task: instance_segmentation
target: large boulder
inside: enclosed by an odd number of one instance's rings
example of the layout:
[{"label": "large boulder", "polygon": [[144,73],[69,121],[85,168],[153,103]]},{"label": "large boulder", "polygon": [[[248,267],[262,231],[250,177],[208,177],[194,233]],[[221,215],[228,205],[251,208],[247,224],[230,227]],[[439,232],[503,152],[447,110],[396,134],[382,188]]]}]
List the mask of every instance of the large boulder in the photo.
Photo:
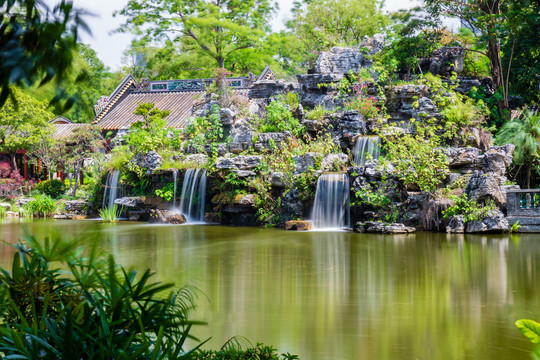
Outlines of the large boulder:
[{"label": "large boulder", "polygon": [[241,170],[250,170],[262,164],[261,156],[251,155],[240,155],[242,156],[230,157],[219,157],[216,162],[216,166],[218,169]]},{"label": "large boulder", "polygon": [[319,153],[311,152],[310,152],[303,155],[294,157],[294,159],[296,167],[295,172],[298,173],[302,173],[307,171],[309,167],[315,167],[316,162],[320,155]]},{"label": "large boulder", "polygon": [[477,165],[481,162],[481,157],[482,153],[480,149],[471,147],[451,147],[446,149],[446,153],[448,160],[448,165],[453,168],[460,167],[468,167],[472,166]]},{"label": "large boulder", "polygon": [[150,212],[150,218],[149,223],[172,224],[182,224],[186,222],[185,216],[183,214],[169,211],[167,210],[152,209]]},{"label": "large boulder", "polygon": [[187,156],[186,157],[184,162],[187,163],[197,165],[204,165],[206,164],[208,160],[208,156],[205,154],[191,154]]},{"label": "large boulder", "polygon": [[357,71],[360,67],[364,66],[364,56],[359,48],[347,48],[335,47],[327,51],[321,52],[313,70],[314,73],[325,74],[333,74],[337,73],[342,74],[347,74],[350,70]]},{"label": "large boulder", "polygon": [[509,230],[509,224],[507,220],[502,212],[498,210],[494,210],[489,216],[481,220],[467,222],[465,228],[467,233],[491,233],[495,232],[497,233],[504,232]]},{"label": "large boulder", "polygon": [[451,218],[446,228],[446,232],[449,233],[464,233],[465,231],[465,223],[463,217],[463,215],[459,215]]},{"label": "large boulder", "polygon": [[321,162],[321,171],[341,171],[342,169],[347,167],[348,159],[348,155],[341,153],[337,154],[329,154],[325,156]]},{"label": "large boulder", "polygon": [[145,154],[139,153],[132,159],[130,161],[131,166],[136,166],[142,169],[146,169],[146,175],[149,176],[151,175],[153,171],[160,167],[163,162],[162,158],[157,152],[153,151],[149,151],[149,152]]},{"label": "large boulder", "polygon": [[508,144],[503,146],[492,147],[484,153],[483,167],[485,172],[491,172],[502,177],[505,176],[506,168],[511,165],[513,158],[513,153],[515,149],[515,145],[511,144]]},{"label": "large boulder", "polygon": [[312,225],[311,221],[290,220],[285,223],[286,230],[290,230],[307,231],[312,229]]},{"label": "large boulder", "polygon": [[417,230],[413,227],[406,226],[401,223],[388,223],[368,221],[364,223],[356,223],[353,229],[354,232],[363,233],[371,233],[394,234],[403,234],[415,232]]},{"label": "large boulder", "polygon": [[503,178],[500,177],[493,173],[484,173],[481,171],[475,171],[471,177],[465,191],[469,198],[478,202],[483,203],[490,199],[494,200],[498,206],[503,206],[506,202],[506,197],[500,188]]},{"label": "large boulder", "polygon": [[123,207],[137,209],[143,208],[145,205],[144,199],[140,197],[123,197],[115,200],[114,203],[120,207]]}]

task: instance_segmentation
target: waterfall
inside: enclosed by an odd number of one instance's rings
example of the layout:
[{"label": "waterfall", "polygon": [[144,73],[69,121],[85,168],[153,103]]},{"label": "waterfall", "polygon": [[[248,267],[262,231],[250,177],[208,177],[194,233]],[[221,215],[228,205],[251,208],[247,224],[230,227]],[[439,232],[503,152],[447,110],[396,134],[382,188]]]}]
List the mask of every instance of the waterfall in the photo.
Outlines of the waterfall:
[{"label": "waterfall", "polygon": [[334,228],[341,228],[348,227],[350,222],[349,201],[349,179],[347,174],[337,173],[330,173],[326,174],[322,174],[318,179],[312,214],[313,229]]},{"label": "waterfall", "polygon": [[176,209],[176,201],[177,183],[177,179],[178,169],[174,169],[173,172],[173,184],[174,182],[173,189],[173,196],[172,200],[173,204],[173,210]]},{"label": "waterfall", "polygon": [[109,172],[106,180],[104,194],[103,199],[102,208],[111,207],[114,205],[116,199],[121,196],[122,190],[119,186],[119,181],[120,173],[117,169]]},{"label": "waterfall", "polygon": [[200,222],[204,221],[205,200],[206,192],[206,170],[196,169],[188,169],[185,175],[182,187],[180,211],[186,218],[187,222]]},{"label": "waterfall", "polygon": [[380,154],[379,137],[375,136],[361,136],[357,138],[356,143],[354,154],[355,154],[355,166],[365,166],[368,159],[378,159]]}]

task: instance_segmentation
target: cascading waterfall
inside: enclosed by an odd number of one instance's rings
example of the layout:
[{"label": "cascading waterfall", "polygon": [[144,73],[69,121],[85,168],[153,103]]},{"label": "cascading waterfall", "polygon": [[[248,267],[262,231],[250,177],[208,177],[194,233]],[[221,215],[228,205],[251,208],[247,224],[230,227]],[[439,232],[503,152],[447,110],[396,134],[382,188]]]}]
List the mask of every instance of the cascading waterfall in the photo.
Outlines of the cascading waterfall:
[{"label": "cascading waterfall", "polygon": [[173,204],[173,209],[176,209],[176,199],[177,183],[177,179],[178,169],[174,169],[173,172],[173,184],[174,182],[173,189],[173,196],[172,200]]},{"label": "cascading waterfall", "polygon": [[318,179],[314,203],[312,213],[312,223],[314,229],[335,228],[341,228],[348,227],[350,222],[349,199],[349,179],[347,174],[339,173],[329,173],[321,175]]},{"label": "cascading waterfall", "polygon": [[116,199],[121,196],[122,190],[119,186],[119,181],[120,173],[117,169],[109,172],[106,180],[104,194],[103,199],[102,208],[110,207],[114,206]]},{"label": "cascading waterfall", "polygon": [[188,169],[185,175],[182,187],[180,211],[186,218],[187,222],[200,222],[204,221],[205,198],[206,194],[206,170],[196,169]]},{"label": "cascading waterfall", "polygon": [[367,161],[370,159],[378,159],[380,154],[379,137],[375,136],[362,136],[357,138],[356,142],[355,151],[355,166],[365,166]]}]

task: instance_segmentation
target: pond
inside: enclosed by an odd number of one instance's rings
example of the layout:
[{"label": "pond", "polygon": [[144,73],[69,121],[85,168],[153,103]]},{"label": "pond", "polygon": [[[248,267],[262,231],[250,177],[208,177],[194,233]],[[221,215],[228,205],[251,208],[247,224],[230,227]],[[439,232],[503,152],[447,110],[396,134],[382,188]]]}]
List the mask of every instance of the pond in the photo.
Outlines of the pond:
[{"label": "pond", "polygon": [[[279,351],[298,354],[302,360],[353,359],[527,359],[533,347],[513,324],[519,318],[540,319],[540,296],[536,293],[540,286],[540,238],[536,235],[495,235],[483,236],[424,233],[394,236],[332,232],[291,232],[270,229],[190,225],[171,226],[134,223],[104,224],[93,221],[35,221],[24,223],[32,233],[41,236],[58,233],[86,237],[99,236],[104,250],[114,253],[121,264],[141,270],[148,268],[155,270],[159,280],[196,285],[205,295],[198,298],[198,307],[191,318],[207,321],[209,326],[196,328],[193,333],[202,339],[212,337],[207,347],[219,348],[232,336],[246,336],[253,344],[260,342],[276,347]],[[1,239],[14,243],[24,230],[19,222],[4,221],[0,225]],[[0,244],[0,265],[9,266],[14,249]]]}]

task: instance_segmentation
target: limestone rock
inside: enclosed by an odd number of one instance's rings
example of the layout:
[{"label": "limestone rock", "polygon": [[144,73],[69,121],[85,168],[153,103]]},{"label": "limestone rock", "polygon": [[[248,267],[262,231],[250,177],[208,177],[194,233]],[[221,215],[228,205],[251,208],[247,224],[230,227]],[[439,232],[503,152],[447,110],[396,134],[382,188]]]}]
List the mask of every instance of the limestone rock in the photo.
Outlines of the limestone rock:
[{"label": "limestone rock", "polygon": [[296,173],[302,173],[306,171],[307,171],[308,167],[314,167],[316,163],[316,159],[321,155],[318,153],[310,152],[303,155],[294,157],[294,159],[296,166]]},{"label": "limestone rock", "polygon": [[311,221],[310,221],[309,221],[290,220],[285,223],[286,230],[290,230],[307,231],[312,229],[312,225]]},{"label": "limestone rock", "polygon": [[69,201],[66,201],[64,204],[65,211],[69,213],[84,214],[88,214],[91,209],[92,209],[93,205],[91,202],[84,200],[73,200]]},{"label": "limestone rock", "polygon": [[502,212],[498,210],[494,210],[490,216],[481,220],[471,221],[466,224],[466,233],[480,233],[501,232],[508,231],[509,227],[509,223]]},{"label": "limestone rock", "polygon": [[149,151],[147,154],[143,154],[139,153],[134,158],[130,160],[130,164],[135,165],[142,169],[145,168],[146,170],[146,176],[150,176],[153,171],[160,167],[163,162],[162,158],[157,152],[153,151]]},{"label": "limestone rock", "polygon": [[347,166],[348,160],[348,155],[341,153],[337,154],[329,154],[324,157],[321,163],[321,171],[340,171]]},{"label": "limestone rock", "polygon": [[388,223],[368,221],[364,223],[358,223],[353,227],[353,231],[358,232],[374,233],[393,234],[398,234],[411,233],[417,230],[413,227],[408,227],[401,223]]},{"label": "limestone rock", "polygon": [[360,67],[364,66],[364,57],[358,48],[349,48],[335,47],[327,51],[321,52],[313,70],[314,73],[325,74],[335,74],[333,73],[347,74],[350,70],[357,71]]},{"label": "limestone rock", "polygon": [[221,108],[219,111],[220,120],[223,125],[232,125],[235,117],[236,117],[236,114],[229,108]]},{"label": "limestone rock", "polygon": [[512,155],[515,149],[515,145],[511,144],[508,144],[503,146],[492,147],[484,153],[484,159],[483,163],[484,171],[493,173],[500,176],[505,176],[506,168],[511,165],[513,159]]},{"label": "limestone rock", "polygon": [[463,217],[463,215],[459,215],[451,218],[446,228],[446,232],[449,233],[464,233],[465,231],[465,223]]},{"label": "limestone rock", "polygon": [[285,187],[284,174],[283,172],[272,172],[270,176],[270,178],[271,186],[277,188],[283,188]]},{"label": "limestone rock", "polygon": [[198,165],[204,165],[206,164],[208,160],[208,156],[205,154],[189,154],[191,155],[187,155],[185,159],[185,163],[188,163]]},{"label": "limestone rock", "polygon": [[469,147],[451,147],[446,149],[446,153],[448,161],[450,167],[459,167],[479,164],[481,160],[481,150],[477,148]]},{"label": "limestone rock", "polygon": [[482,203],[489,199],[493,199],[498,206],[502,206],[506,201],[505,195],[500,191],[501,179],[493,173],[489,173],[485,174],[481,171],[475,171],[471,177],[465,191],[469,198]]},{"label": "limestone rock", "polygon": [[216,166],[219,169],[242,170],[250,170],[260,165],[261,165],[261,156],[253,155],[240,155],[242,156],[230,157],[220,157],[217,159]]},{"label": "limestone rock", "polygon": [[239,178],[244,178],[253,177],[257,174],[255,172],[247,170],[235,170],[234,172],[236,173]]},{"label": "limestone rock", "polygon": [[12,207],[10,203],[4,203],[0,202],[0,207],[6,208],[4,209],[7,211],[11,211],[12,209]]},{"label": "limestone rock", "polygon": [[116,205],[120,207],[133,208],[143,208],[145,203],[143,198],[139,197],[121,197],[123,198],[119,198],[114,201]]},{"label": "limestone rock", "polygon": [[150,212],[150,223],[171,224],[182,224],[186,222],[185,216],[183,214],[170,212],[172,211],[165,210],[152,209]]}]

